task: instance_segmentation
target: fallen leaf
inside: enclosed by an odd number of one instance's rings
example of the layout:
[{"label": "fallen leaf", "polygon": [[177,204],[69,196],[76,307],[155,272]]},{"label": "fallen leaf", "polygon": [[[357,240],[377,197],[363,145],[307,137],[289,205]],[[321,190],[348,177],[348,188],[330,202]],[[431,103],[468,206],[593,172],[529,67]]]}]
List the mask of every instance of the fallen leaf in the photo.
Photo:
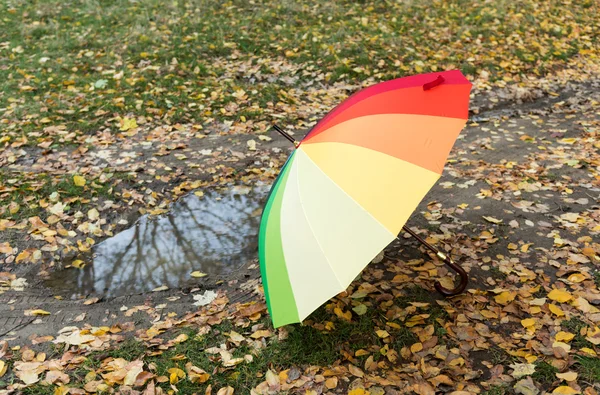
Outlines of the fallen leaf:
[{"label": "fallen leaf", "polygon": [[230,387],[232,386],[226,386],[228,387],[221,388],[217,393],[217,395],[233,395],[234,393],[234,388]]},{"label": "fallen leaf", "polygon": [[123,131],[127,131],[138,127],[136,120],[132,118],[122,118],[120,122],[120,128],[119,130]]},{"label": "fallen leaf", "polygon": [[568,292],[563,290],[558,289],[554,289],[548,294],[548,298],[555,301],[562,303],[564,303],[572,299],[572,295]]},{"label": "fallen leaf", "polygon": [[549,304],[548,306],[550,311],[558,317],[565,316],[565,315],[564,311],[557,306],[553,304]]},{"label": "fallen leaf", "polygon": [[272,333],[268,330],[258,330],[251,335],[250,336],[251,338],[258,339],[268,337],[272,335]]},{"label": "fallen leaf", "polygon": [[351,364],[349,365],[348,366],[349,372],[353,375],[357,377],[362,377],[364,376],[364,372],[359,368]]},{"label": "fallen leaf", "polygon": [[367,306],[363,304],[360,304],[352,308],[352,309],[356,314],[360,316],[366,314],[367,310]]},{"label": "fallen leaf", "polygon": [[561,331],[555,335],[555,340],[561,342],[567,342],[571,341],[574,337],[575,335],[572,333]]},{"label": "fallen leaf", "polygon": [[487,221],[491,223],[498,224],[499,224],[503,223],[503,220],[494,218],[495,217],[487,216],[483,216],[483,218]]},{"label": "fallen leaf", "polygon": [[533,364],[528,364],[520,363],[518,364],[514,364],[508,365],[514,370],[511,374],[513,377],[517,379],[526,376],[534,374],[535,370],[535,365]]},{"label": "fallen leaf", "polygon": [[199,271],[194,271],[191,273],[191,277],[196,278],[201,278],[207,276],[207,274]]},{"label": "fallen leaf", "polygon": [[325,380],[325,386],[329,389],[334,389],[337,387],[338,383],[338,381],[337,377],[332,377]]},{"label": "fallen leaf", "polygon": [[556,373],[557,378],[564,380],[569,382],[576,381],[578,374],[579,373],[570,371],[569,372],[561,373]]},{"label": "fallen leaf", "polygon": [[210,377],[210,375],[202,369],[198,367],[194,366],[190,363],[186,364],[186,369],[188,373],[188,379],[193,383],[205,383]]},{"label": "fallen leaf", "polygon": [[531,318],[529,318],[521,320],[521,323],[524,328],[529,328],[534,326],[536,322],[535,319]]},{"label": "fallen leaf", "polygon": [[209,304],[215,300],[217,296],[217,293],[211,290],[207,290],[202,294],[194,295],[193,298],[195,301],[194,306],[204,306]]},{"label": "fallen leaf", "polygon": [[28,310],[25,315],[36,316],[43,316],[50,315],[51,313],[47,311],[39,309],[35,309],[37,310]]},{"label": "fallen leaf", "polygon": [[86,179],[83,177],[78,175],[74,175],[76,176],[73,176],[73,181],[75,185],[79,187],[83,187],[86,183]]},{"label": "fallen leaf", "polygon": [[11,254],[13,250],[14,249],[10,246],[9,242],[2,242],[4,243],[0,243],[0,253],[9,254]]},{"label": "fallen leaf", "polygon": [[582,393],[568,386],[558,386],[552,393],[552,394],[559,395],[574,395]]},{"label": "fallen leaf", "polygon": [[530,375],[528,377],[517,382],[514,388],[516,394],[529,395],[536,395],[540,392],[535,385]]},{"label": "fallen leaf", "polygon": [[505,291],[495,296],[495,300],[497,304],[505,305],[513,301],[516,295],[513,293],[506,291]]},{"label": "fallen leaf", "polygon": [[186,377],[186,373],[182,370],[178,368],[171,368],[166,371],[169,373],[169,380],[170,384],[175,384],[181,380],[182,379]]},{"label": "fallen leaf", "polygon": [[97,220],[99,217],[99,213],[97,209],[95,208],[93,208],[88,211],[87,215],[90,220],[93,221]]}]

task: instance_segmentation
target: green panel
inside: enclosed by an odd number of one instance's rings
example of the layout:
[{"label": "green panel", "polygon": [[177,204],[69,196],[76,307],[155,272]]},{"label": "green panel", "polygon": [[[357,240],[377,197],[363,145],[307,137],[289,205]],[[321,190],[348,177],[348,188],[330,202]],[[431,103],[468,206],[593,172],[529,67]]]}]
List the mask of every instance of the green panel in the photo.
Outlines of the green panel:
[{"label": "green panel", "polygon": [[284,257],[281,239],[281,231],[280,224],[282,199],[286,183],[294,156],[295,152],[289,156],[273,186],[266,205],[262,215],[259,236],[259,260],[265,295],[269,312],[275,328],[292,323],[300,322],[295,300],[288,275]]}]

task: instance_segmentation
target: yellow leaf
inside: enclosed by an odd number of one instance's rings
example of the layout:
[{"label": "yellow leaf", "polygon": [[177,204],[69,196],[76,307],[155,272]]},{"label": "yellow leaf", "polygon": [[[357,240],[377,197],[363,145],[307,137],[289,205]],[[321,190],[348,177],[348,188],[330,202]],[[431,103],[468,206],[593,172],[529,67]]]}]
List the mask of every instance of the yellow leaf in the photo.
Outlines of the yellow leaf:
[{"label": "yellow leaf", "polygon": [[341,309],[339,307],[335,307],[337,308],[334,308],[334,312],[338,317],[347,321],[351,321],[352,315],[350,311],[346,312],[345,312]]},{"label": "yellow leaf", "polygon": [[566,342],[571,341],[574,337],[575,335],[572,333],[561,331],[555,335],[555,340],[561,342]]},{"label": "yellow leaf", "polygon": [[368,392],[366,392],[364,388],[356,388],[348,392],[348,395],[369,395]]},{"label": "yellow leaf", "polygon": [[565,314],[562,309],[561,309],[557,306],[553,304],[549,304],[549,310],[558,317],[565,316]]},{"label": "yellow leaf", "polygon": [[563,144],[573,144],[577,141],[576,140],[575,138],[564,138],[559,140],[559,142]]},{"label": "yellow leaf", "polygon": [[186,334],[182,333],[183,334],[180,334],[172,341],[177,344],[182,343],[188,340],[189,338],[190,337]]},{"label": "yellow leaf", "polygon": [[503,220],[494,218],[495,217],[487,216],[483,216],[484,219],[489,222],[496,224],[500,224],[504,221]]},{"label": "yellow leaf", "polygon": [[76,186],[83,187],[86,183],[86,181],[84,177],[78,175],[74,175],[76,176],[73,176],[73,181]]},{"label": "yellow leaf", "polygon": [[410,349],[413,354],[419,352],[423,350],[423,346],[422,343],[418,342],[412,345],[411,345]]},{"label": "yellow leaf", "polygon": [[271,336],[271,332],[268,330],[258,330],[251,335],[250,336],[251,338],[258,339]]},{"label": "yellow leaf", "polygon": [[178,368],[172,368],[168,369],[168,373],[170,373],[169,380],[170,384],[175,384],[181,379],[185,378],[186,375],[184,371]]},{"label": "yellow leaf", "polygon": [[18,263],[22,261],[27,260],[31,255],[30,251],[26,250],[23,251],[17,255],[15,262]]},{"label": "yellow leaf", "polygon": [[548,295],[548,297],[552,300],[562,303],[566,302],[572,299],[572,295],[567,291],[557,289],[553,289]]},{"label": "yellow leaf", "polygon": [[568,280],[575,283],[579,283],[585,280],[586,280],[586,276],[580,273],[572,273],[568,278]]},{"label": "yellow leaf", "polygon": [[77,268],[82,269],[85,265],[84,261],[79,259],[78,260],[74,260],[71,264],[71,266]]},{"label": "yellow leaf", "polygon": [[533,243],[527,243],[529,244],[525,244],[521,247],[520,251],[524,253],[526,253],[531,245],[533,245]]},{"label": "yellow leaf", "polygon": [[3,377],[7,370],[7,364],[2,360],[0,360],[0,378]]},{"label": "yellow leaf", "polygon": [[191,277],[196,278],[201,278],[207,276],[207,274],[199,271],[194,271],[191,273]]},{"label": "yellow leaf", "polygon": [[330,377],[332,378],[328,378],[325,382],[325,386],[329,389],[334,389],[336,388],[338,384],[338,380],[337,377]]},{"label": "yellow leaf", "polygon": [[382,338],[386,338],[390,335],[389,334],[387,331],[383,330],[377,330],[376,332],[378,336],[378,337]]},{"label": "yellow leaf", "polygon": [[594,356],[598,355],[597,354],[594,350],[586,347],[584,347],[579,350],[587,354]]},{"label": "yellow leaf", "polygon": [[120,130],[123,131],[128,131],[128,130],[136,128],[138,126],[135,119],[131,118],[125,118],[120,121],[121,125]]},{"label": "yellow leaf", "polygon": [[521,322],[522,326],[525,328],[533,327],[535,324],[536,320],[532,318],[522,319]]},{"label": "yellow leaf", "polygon": [[495,300],[498,304],[505,305],[506,305],[514,300],[515,296],[516,295],[512,293],[507,291],[505,291],[495,296]]},{"label": "yellow leaf", "polygon": [[570,372],[560,373],[556,373],[557,378],[570,382],[576,380],[578,375],[576,372],[574,372],[568,371]]},{"label": "yellow leaf", "polygon": [[51,313],[44,310],[38,309],[37,309],[29,312],[30,315],[39,316],[41,316],[50,315]]},{"label": "yellow leaf", "polygon": [[568,386],[560,386],[555,389],[552,393],[552,394],[559,395],[574,395],[582,393]]}]

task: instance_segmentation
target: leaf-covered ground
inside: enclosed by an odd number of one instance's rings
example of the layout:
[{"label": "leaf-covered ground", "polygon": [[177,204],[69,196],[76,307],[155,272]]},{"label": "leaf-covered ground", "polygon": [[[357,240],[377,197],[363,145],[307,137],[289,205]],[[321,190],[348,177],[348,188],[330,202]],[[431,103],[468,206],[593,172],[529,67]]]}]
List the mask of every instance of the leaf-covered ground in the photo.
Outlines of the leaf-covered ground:
[{"label": "leaf-covered ground", "polygon": [[[205,393],[273,393],[432,394],[436,392],[597,394],[600,377],[600,266],[599,46],[598,2],[590,1],[265,2],[251,1],[223,3],[199,1],[160,2],[150,1],[6,1],[0,4],[0,263],[1,299],[0,391],[11,393]],[[274,331],[270,326],[255,268],[249,271],[255,279],[230,281],[207,307],[194,307],[191,293],[155,293],[137,301],[65,301],[30,298],[40,280],[74,256],[129,225],[140,213],[163,214],[173,200],[188,192],[218,185],[272,181],[292,148],[268,130],[274,122],[301,137],[325,112],[362,86],[404,75],[459,67],[474,84],[471,120],[453,150],[443,178],[415,212],[410,224],[458,259],[472,275],[468,293],[445,301],[432,291],[433,280],[451,281],[442,265],[408,239],[401,238],[346,291],[326,304],[305,323]],[[247,294],[243,301],[234,295],[241,289]],[[17,314],[27,321],[8,321]]]}]

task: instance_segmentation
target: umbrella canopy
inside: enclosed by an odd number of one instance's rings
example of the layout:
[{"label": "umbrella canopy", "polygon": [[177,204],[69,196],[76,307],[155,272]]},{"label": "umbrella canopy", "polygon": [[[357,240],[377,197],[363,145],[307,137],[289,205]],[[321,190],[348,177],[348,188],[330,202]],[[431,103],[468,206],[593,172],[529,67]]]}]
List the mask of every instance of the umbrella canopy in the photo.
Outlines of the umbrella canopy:
[{"label": "umbrella canopy", "polygon": [[471,84],[458,69],[444,72],[416,75],[376,84],[354,94],[331,111],[300,141],[286,162],[272,188],[262,215],[259,236],[259,258],[264,291],[274,327],[302,321],[322,304],[345,289],[374,257],[396,238],[406,221],[441,175],[448,155],[467,118]]}]

